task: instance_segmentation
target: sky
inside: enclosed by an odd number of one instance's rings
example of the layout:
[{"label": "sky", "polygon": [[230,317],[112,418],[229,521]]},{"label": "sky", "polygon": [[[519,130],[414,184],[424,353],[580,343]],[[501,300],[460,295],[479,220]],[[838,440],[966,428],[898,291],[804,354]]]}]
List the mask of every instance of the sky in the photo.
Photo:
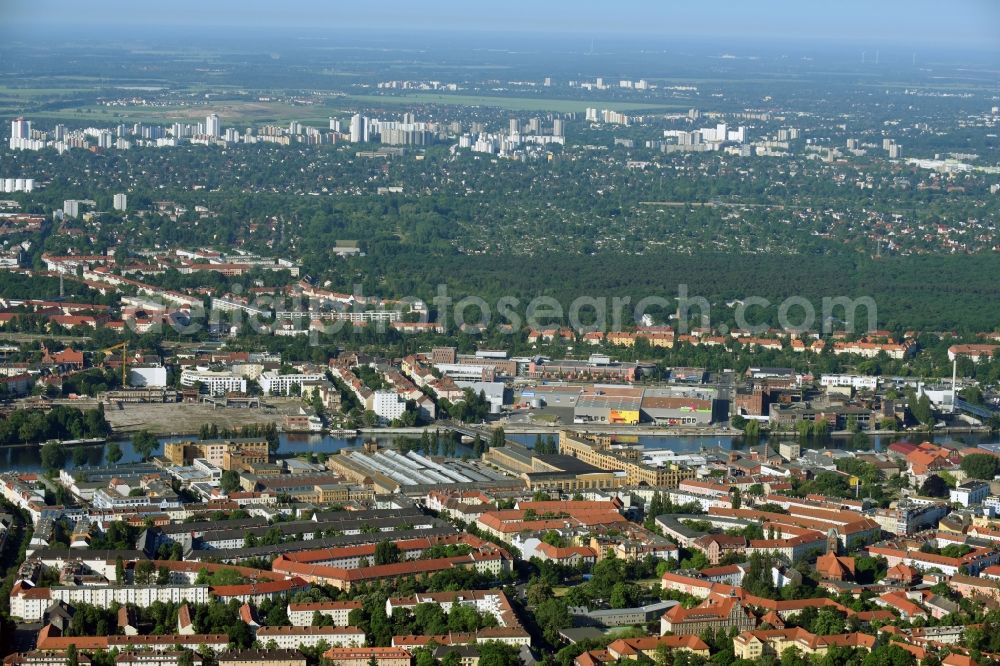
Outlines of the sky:
[{"label": "sky", "polygon": [[394,31],[444,30],[579,34],[592,36],[637,34],[670,37],[746,38],[780,41],[784,39],[820,39],[835,42],[879,41],[916,47],[932,45],[1000,49],[1000,0],[714,0],[705,3],[688,0],[379,0],[371,3],[334,0],[172,0],[0,0],[0,24],[11,30],[46,27],[132,25],[152,27],[217,26],[256,28],[305,27],[335,32],[356,29]]}]

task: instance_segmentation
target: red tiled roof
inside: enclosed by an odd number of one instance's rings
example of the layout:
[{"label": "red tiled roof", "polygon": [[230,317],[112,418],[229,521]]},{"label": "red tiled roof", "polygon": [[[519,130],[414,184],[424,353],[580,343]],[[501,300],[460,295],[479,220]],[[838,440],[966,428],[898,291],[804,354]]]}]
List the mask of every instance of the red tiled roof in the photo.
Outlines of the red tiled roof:
[{"label": "red tiled roof", "polygon": [[237,597],[250,595],[275,594],[297,590],[309,587],[306,581],[296,576],[288,580],[262,581],[244,584],[217,586],[210,587],[210,592],[217,597]]},{"label": "red tiled roof", "polygon": [[322,654],[324,658],[334,661],[346,660],[369,659],[373,657],[377,659],[410,659],[410,654],[406,651],[400,648],[386,647],[334,647]]}]

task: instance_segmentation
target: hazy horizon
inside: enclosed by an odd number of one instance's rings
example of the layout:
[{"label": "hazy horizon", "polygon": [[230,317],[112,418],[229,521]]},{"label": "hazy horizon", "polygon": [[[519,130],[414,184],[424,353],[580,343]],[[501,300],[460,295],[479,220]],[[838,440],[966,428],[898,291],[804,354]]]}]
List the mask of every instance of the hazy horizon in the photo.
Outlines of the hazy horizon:
[{"label": "hazy horizon", "polygon": [[378,3],[377,11],[350,12],[341,2],[334,6],[319,0],[302,0],[291,9],[260,0],[208,4],[189,0],[174,0],[167,9],[126,0],[99,0],[83,3],[61,0],[10,0],[0,3],[0,34],[7,39],[78,30],[81,38],[98,37],[92,31],[98,27],[118,27],[153,34],[162,29],[167,35],[177,28],[208,29],[226,27],[236,30],[306,29],[341,36],[360,30],[368,36],[395,33],[411,34],[460,32],[500,34],[572,36],[617,39],[628,37],[677,39],[683,41],[734,39],[734,43],[801,43],[811,40],[848,45],[867,43],[905,49],[1000,50],[1000,3],[989,0],[960,0],[949,4],[946,12],[935,0],[885,0],[873,3],[860,0],[844,0],[827,4],[807,3],[800,0],[721,1],[710,7],[675,2],[650,4],[639,0],[622,0],[613,6],[591,7],[559,0],[542,3],[513,0],[502,3],[467,3],[451,0],[420,4],[389,0]]}]

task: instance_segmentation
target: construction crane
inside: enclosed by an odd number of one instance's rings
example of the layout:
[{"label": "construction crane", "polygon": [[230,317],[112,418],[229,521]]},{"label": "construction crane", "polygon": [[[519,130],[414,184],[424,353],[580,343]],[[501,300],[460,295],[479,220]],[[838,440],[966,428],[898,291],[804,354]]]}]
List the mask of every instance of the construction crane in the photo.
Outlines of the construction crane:
[{"label": "construction crane", "polygon": [[127,384],[127,374],[126,359],[128,347],[128,342],[126,341],[101,350],[104,354],[108,355],[113,354],[116,350],[121,349],[121,358],[122,388],[125,388]]}]

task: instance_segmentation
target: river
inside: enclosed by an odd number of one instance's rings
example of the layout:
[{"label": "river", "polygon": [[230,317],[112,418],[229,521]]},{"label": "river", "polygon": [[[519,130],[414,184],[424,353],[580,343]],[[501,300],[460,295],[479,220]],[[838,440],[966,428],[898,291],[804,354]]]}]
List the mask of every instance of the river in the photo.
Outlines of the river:
[{"label": "river", "polygon": [[[334,453],[344,448],[360,446],[369,436],[349,438],[315,434],[282,433],[279,437],[278,457],[291,457],[308,453]],[[668,449],[680,452],[695,452],[704,447],[710,449],[746,449],[746,443],[740,438],[706,435],[684,436],[639,435],[636,440],[647,449]],[[915,441],[932,441],[939,444],[958,442],[968,445],[997,444],[1000,440],[997,435],[979,434],[945,435],[927,435],[901,434],[890,437],[871,437],[863,447],[880,451],[894,441],[909,439]],[[0,447],[0,468],[4,471],[37,471],[41,470],[39,446]],[[104,464],[107,445],[86,447],[86,465]],[[821,448],[852,448],[851,438],[831,438],[820,444]],[[119,443],[123,453],[121,463],[135,462],[139,460],[129,441]],[[510,434],[508,438],[531,447],[535,441],[535,434]],[[375,436],[380,444],[387,447],[402,436]],[[456,456],[469,455],[471,451],[470,447],[458,445]],[[161,445],[154,455],[163,453],[162,443],[191,438],[161,438]],[[71,456],[67,455],[66,469],[74,468]]]}]

